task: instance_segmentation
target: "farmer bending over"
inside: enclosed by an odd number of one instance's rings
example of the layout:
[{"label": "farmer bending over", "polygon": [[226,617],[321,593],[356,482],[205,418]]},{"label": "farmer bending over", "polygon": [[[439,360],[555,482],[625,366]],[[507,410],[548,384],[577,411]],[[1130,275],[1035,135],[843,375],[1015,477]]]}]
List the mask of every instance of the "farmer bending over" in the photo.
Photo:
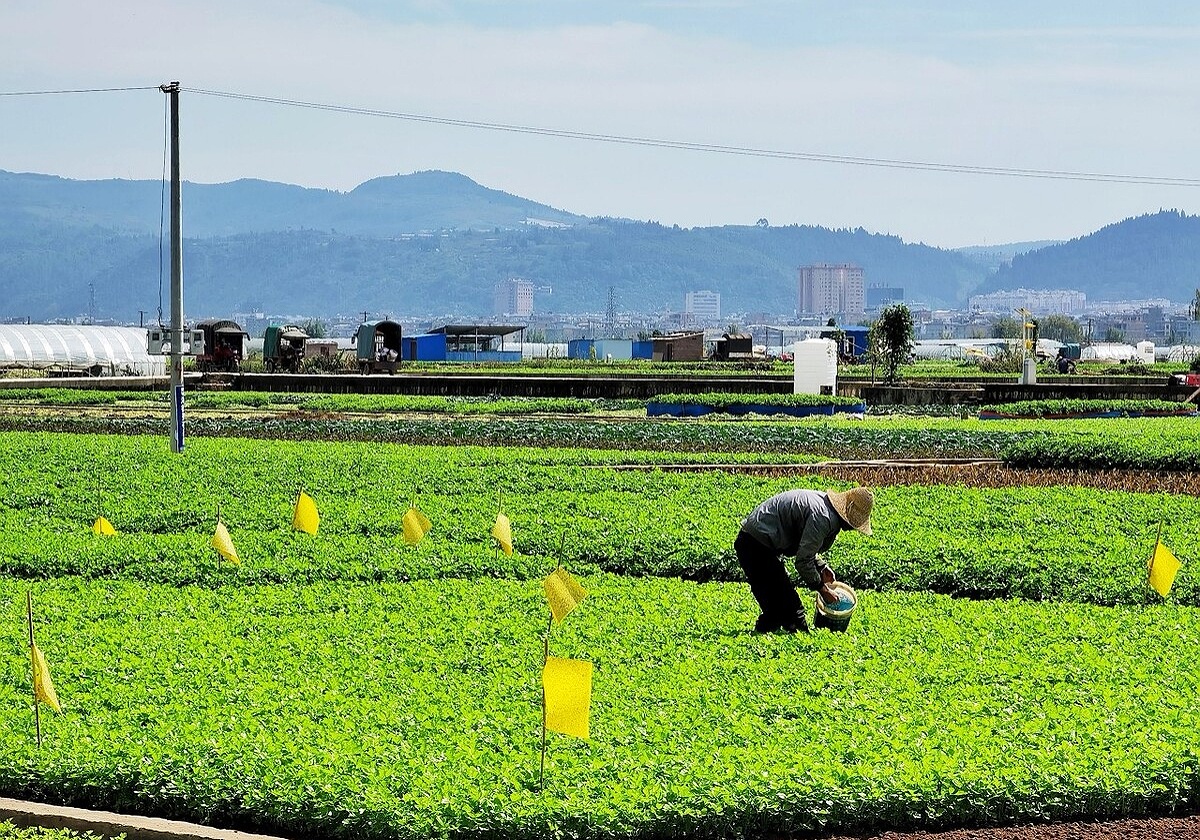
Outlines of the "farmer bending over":
[{"label": "farmer bending over", "polygon": [[829,549],[842,529],[853,529],[867,535],[871,534],[870,515],[873,503],[873,492],[864,488],[853,488],[844,492],[799,489],[782,492],[762,502],[744,520],[734,544],[736,554],[762,612],[755,624],[755,632],[808,632],[809,628],[800,598],[781,559],[781,555],[794,555],[796,568],[809,589],[820,592],[824,601],[831,604],[839,599],[830,586],[835,580],[834,572],[819,554]]}]

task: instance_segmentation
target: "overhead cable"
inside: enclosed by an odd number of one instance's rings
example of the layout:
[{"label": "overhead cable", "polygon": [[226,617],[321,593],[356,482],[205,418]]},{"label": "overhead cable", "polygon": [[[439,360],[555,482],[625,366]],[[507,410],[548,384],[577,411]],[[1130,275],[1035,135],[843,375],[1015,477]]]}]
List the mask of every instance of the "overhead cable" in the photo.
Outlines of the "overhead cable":
[{"label": "overhead cable", "polygon": [[7,92],[0,91],[0,96],[12,97],[21,96],[34,96],[57,95],[114,92],[159,90],[159,86],[140,86],[136,87],[97,88],[83,89],[73,89]]},{"label": "overhead cable", "polygon": [[608,134],[462,119],[343,105],[302,101],[269,96],[183,87],[182,90],[201,95],[287,106],[440,125],[599,142],[707,152],[733,155],[899,169],[1013,177],[1187,187],[1200,187],[1200,179],[1057,170],[998,167],[838,155],[811,152],[791,151]]}]

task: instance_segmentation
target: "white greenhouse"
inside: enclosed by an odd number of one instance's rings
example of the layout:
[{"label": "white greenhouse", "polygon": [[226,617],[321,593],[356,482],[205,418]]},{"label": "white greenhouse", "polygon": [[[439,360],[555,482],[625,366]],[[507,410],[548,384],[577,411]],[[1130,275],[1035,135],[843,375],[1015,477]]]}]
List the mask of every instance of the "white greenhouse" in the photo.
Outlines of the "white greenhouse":
[{"label": "white greenhouse", "polygon": [[166,376],[167,357],[150,355],[147,351],[147,334],[145,329],[129,327],[54,325],[0,325],[0,370],[27,369],[59,372],[78,372],[99,376]]}]

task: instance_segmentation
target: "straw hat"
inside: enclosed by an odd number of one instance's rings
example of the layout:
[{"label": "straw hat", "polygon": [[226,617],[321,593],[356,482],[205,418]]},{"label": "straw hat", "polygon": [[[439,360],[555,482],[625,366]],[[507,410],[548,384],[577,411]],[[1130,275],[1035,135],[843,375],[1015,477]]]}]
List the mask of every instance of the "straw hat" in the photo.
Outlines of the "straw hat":
[{"label": "straw hat", "polygon": [[873,503],[873,494],[869,489],[857,487],[844,492],[829,491],[827,495],[832,505],[842,519],[852,528],[866,535],[870,535],[872,531],[870,521],[870,515]]}]

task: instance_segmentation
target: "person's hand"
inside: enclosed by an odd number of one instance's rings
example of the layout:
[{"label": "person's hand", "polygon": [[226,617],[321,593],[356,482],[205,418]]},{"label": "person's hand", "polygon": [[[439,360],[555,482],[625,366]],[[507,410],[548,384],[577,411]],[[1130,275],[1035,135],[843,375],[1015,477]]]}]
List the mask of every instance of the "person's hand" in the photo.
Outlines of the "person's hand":
[{"label": "person's hand", "polygon": [[823,601],[827,605],[837,603],[841,598],[831,585],[832,582],[826,582],[820,587],[818,591]]},{"label": "person's hand", "polygon": [[830,566],[823,566],[820,570],[820,574],[823,585],[828,586],[835,582],[836,580],[834,572]]}]

